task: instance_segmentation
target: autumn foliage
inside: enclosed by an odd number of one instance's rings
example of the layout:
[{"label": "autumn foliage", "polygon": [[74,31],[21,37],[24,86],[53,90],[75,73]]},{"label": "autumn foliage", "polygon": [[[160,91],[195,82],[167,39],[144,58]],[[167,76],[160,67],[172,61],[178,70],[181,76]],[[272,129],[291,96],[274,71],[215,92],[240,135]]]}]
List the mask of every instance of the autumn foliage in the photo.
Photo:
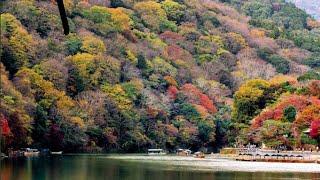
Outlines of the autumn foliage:
[{"label": "autumn foliage", "polygon": [[198,88],[191,84],[186,84],[181,87],[181,92],[185,95],[187,96],[189,102],[191,103],[200,105],[204,107],[207,111],[211,113],[215,113],[217,110],[212,101],[213,100],[210,100],[208,96],[202,93]]},{"label": "autumn foliage", "polygon": [[7,136],[11,133],[10,128],[8,122],[7,118],[6,120],[3,116],[0,117],[2,117],[0,121],[1,134],[4,136]]},{"label": "autumn foliage", "polygon": [[[285,108],[289,106],[293,106],[296,110],[302,114],[304,114],[303,111],[307,110],[306,107],[316,103],[313,99],[314,98],[309,98],[304,96],[294,95],[288,95],[290,96],[286,96],[282,97],[280,101],[273,107],[265,109],[265,110],[252,120],[252,128],[257,128],[261,126],[265,120],[273,119],[276,120],[280,120],[284,118],[283,113]],[[301,120],[304,121],[309,121],[306,119],[301,117],[300,118],[298,114],[297,123]]]},{"label": "autumn foliage", "polygon": [[311,128],[310,133],[311,137],[315,138],[319,138],[320,134],[320,119],[316,120],[311,123]]},{"label": "autumn foliage", "polygon": [[[235,146],[249,143],[264,144],[271,146],[285,145],[292,148],[304,145],[316,145],[320,107],[319,42],[318,23],[303,11],[284,1],[275,4],[271,1],[245,0],[238,4],[234,1],[190,0],[112,0],[108,1],[96,0],[64,0],[71,34],[65,36],[62,32],[60,14],[56,4],[49,1],[17,0],[1,2],[0,91],[0,115],[1,131],[6,140],[5,149],[10,148],[19,149],[25,147],[50,148],[52,150],[70,152],[142,152],[149,148],[161,148],[171,151],[180,148],[189,148],[193,151],[204,150],[215,152],[225,146]],[[305,134],[310,127],[312,136]]]}]

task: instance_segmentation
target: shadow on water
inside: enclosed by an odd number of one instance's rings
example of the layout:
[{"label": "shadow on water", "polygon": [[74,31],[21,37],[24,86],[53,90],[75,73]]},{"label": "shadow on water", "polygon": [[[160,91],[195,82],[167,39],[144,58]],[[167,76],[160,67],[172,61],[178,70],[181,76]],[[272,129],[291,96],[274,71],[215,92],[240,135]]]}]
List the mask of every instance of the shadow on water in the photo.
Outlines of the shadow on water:
[{"label": "shadow on water", "polygon": [[290,173],[250,172],[225,172],[201,171],[184,167],[179,167],[163,164],[121,160],[104,158],[100,156],[73,155],[75,156],[62,156],[44,157],[32,158],[10,159],[5,159],[1,161],[1,180],[98,180],[102,179],[111,180],[196,180],[201,180],[250,179],[320,179],[320,175],[313,173]]}]

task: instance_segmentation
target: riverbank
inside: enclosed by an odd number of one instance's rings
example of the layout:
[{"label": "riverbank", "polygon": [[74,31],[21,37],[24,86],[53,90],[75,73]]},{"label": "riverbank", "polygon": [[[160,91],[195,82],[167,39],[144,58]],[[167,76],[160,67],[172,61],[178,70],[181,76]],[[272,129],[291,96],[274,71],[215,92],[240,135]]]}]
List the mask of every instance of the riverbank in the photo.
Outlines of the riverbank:
[{"label": "riverbank", "polygon": [[251,161],[240,161],[236,159],[239,156],[233,155],[211,154],[202,159],[189,156],[178,156],[174,154],[165,155],[161,156],[149,156],[146,154],[82,154],[74,153],[72,154],[65,154],[57,156],[62,158],[67,157],[78,157],[80,158],[84,156],[102,160],[104,159],[109,160],[117,160],[134,163],[135,162],[150,164],[156,164],[164,166],[169,166],[191,170],[202,171],[218,171],[251,172],[276,172],[280,173],[284,172],[288,173],[292,172],[293,173],[320,173],[320,164],[315,163],[291,162],[271,161],[267,162]]},{"label": "riverbank", "polygon": [[156,156],[134,155],[110,155],[102,158],[114,159],[126,161],[137,161],[147,163],[156,163],[164,165],[187,167],[195,170],[214,171],[226,171],[249,172],[290,172],[313,173],[320,173],[320,164],[312,163],[291,163],[269,162],[257,162],[237,161],[232,159],[226,158],[214,158],[214,156],[201,159],[196,158],[192,157],[184,157],[171,155],[163,156]]},{"label": "riverbank", "polygon": [[[226,159],[199,159],[191,157],[181,157],[172,155],[166,156],[149,156],[140,154],[130,155],[126,154],[116,155],[96,154],[98,155],[88,154],[68,154],[56,156],[45,156],[21,158],[7,158],[0,161],[1,168],[0,179],[16,180],[51,179],[58,179],[65,180],[69,179],[84,180],[142,180],[204,180],[213,179],[217,180],[238,179],[242,180],[257,179],[261,180],[280,179],[320,179],[320,172],[315,170],[320,168],[314,164],[303,165],[299,164],[288,165],[286,162],[279,165],[277,163],[259,164],[252,162],[245,163]],[[289,167],[282,172],[277,169],[284,169],[284,165]],[[296,166],[295,170],[291,166]]]}]

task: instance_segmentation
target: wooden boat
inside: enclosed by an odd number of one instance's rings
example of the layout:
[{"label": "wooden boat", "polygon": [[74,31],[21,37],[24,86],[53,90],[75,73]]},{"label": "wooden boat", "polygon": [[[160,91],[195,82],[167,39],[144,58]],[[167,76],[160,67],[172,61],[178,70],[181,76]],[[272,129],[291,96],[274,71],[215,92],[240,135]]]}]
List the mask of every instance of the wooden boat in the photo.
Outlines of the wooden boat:
[{"label": "wooden boat", "polygon": [[8,151],[8,157],[12,158],[23,157],[24,155],[24,151],[20,150],[18,150],[14,151],[13,149],[9,148]]},{"label": "wooden boat", "polygon": [[166,152],[162,149],[148,149],[148,155],[166,155]]},{"label": "wooden boat", "polygon": [[21,150],[23,151],[23,155],[26,157],[39,156],[40,153],[38,149],[24,148],[26,149]]},{"label": "wooden boat", "polygon": [[195,154],[194,152],[194,157],[197,158],[205,158],[205,156],[203,152],[196,152]]},{"label": "wooden boat", "polygon": [[177,155],[180,156],[190,156],[192,152],[191,150],[187,149],[177,149]]},{"label": "wooden boat", "polygon": [[9,157],[4,154],[4,153],[0,153],[0,158],[4,158]]},{"label": "wooden boat", "polygon": [[64,152],[60,151],[58,151],[54,152],[56,151],[51,151],[51,155],[60,155]]}]

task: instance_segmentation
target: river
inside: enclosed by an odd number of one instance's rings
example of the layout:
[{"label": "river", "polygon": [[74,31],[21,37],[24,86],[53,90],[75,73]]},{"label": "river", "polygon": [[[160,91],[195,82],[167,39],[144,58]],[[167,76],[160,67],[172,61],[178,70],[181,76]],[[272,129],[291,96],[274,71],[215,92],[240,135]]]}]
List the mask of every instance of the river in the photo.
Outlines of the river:
[{"label": "river", "polygon": [[101,180],[188,180],[197,180],[242,179],[257,179],[261,180],[266,179],[320,179],[320,164],[304,164],[282,163],[243,162],[224,159],[198,159],[191,157],[180,157],[174,156],[154,157],[138,155],[62,155],[64,156],[41,157],[14,159],[7,159],[1,160],[1,180]]}]

